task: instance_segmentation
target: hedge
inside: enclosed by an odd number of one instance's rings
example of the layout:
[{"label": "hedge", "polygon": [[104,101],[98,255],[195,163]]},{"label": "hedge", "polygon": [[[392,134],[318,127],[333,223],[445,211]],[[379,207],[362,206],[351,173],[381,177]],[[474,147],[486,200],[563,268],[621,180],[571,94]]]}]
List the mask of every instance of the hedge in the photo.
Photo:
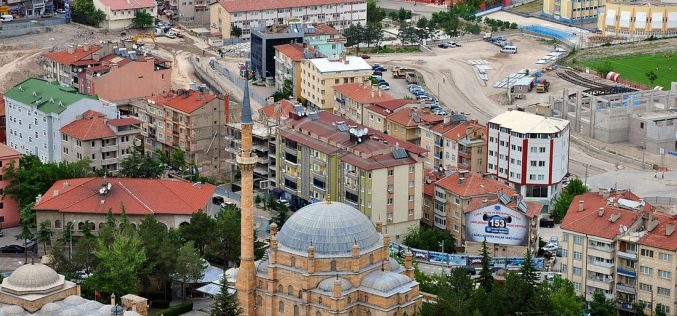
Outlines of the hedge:
[{"label": "hedge", "polygon": [[169,316],[178,316],[188,312],[192,311],[193,307],[193,302],[188,301],[190,302],[186,302],[175,305],[168,308],[157,313],[158,315]]}]

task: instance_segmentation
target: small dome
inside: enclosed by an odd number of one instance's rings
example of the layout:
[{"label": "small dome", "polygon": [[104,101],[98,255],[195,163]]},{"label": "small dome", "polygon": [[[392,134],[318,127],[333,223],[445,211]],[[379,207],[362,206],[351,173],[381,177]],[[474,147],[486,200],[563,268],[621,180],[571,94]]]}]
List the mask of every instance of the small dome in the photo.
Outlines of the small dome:
[{"label": "small dome", "polygon": [[71,308],[62,312],[60,316],[81,316],[82,312],[75,308]]},{"label": "small dome", "polygon": [[61,306],[59,304],[53,303],[46,303],[41,309],[39,315],[42,316],[47,316],[58,315],[61,310]]},{"label": "small dome", "polygon": [[103,315],[110,315],[111,309],[113,306],[109,304],[105,305],[103,305],[103,306],[99,308],[98,312]]},{"label": "small dome", "polygon": [[404,275],[392,272],[386,271],[377,271],[369,274],[362,280],[361,285],[366,288],[376,290],[382,292],[390,292],[390,291],[408,283],[412,281],[410,278]]},{"label": "small dome", "polygon": [[236,282],[239,270],[239,268],[231,268],[227,270],[226,270],[225,274],[226,278],[226,281],[229,283],[234,283]]},{"label": "small dome", "polygon": [[60,288],[64,286],[65,282],[64,276],[58,274],[52,269],[45,265],[37,263],[38,264],[26,264],[20,267],[16,270],[2,282],[2,290],[18,295],[37,294],[44,294]]},{"label": "small dome", "polygon": [[[95,310],[93,311],[88,311],[83,314],[83,316],[105,316],[99,312]],[[106,316],[109,314],[104,315]]]},{"label": "small dome", "polygon": [[[333,292],[334,284],[336,278],[328,278],[323,280],[318,284],[317,288],[325,292]],[[348,279],[342,278],[337,279],[341,282],[342,291],[344,291],[348,290],[352,288],[352,284],[347,280]]]},{"label": "small dome", "polygon": [[393,258],[389,258],[390,271],[393,272],[398,273],[404,270],[405,269],[401,266],[397,260]]},{"label": "small dome", "polygon": [[369,249],[374,249],[382,245],[381,237],[369,219],[358,210],[346,204],[338,202],[319,202],[303,207],[292,215],[285,223],[278,234],[278,241],[281,250],[287,250],[299,254],[306,255],[308,247],[312,241],[316,256],[331,256],[350,255],[354,244],[358,244],[363,252]]},{"label": "small dome", "polygon": [[26,313],[23,308],[17,305],[6,305],[1,309],[5,316],[22,316]]},{"label": "small dome", "polygon": [[264,261],[259,261],[257,264],[256,269],[256,273],[260,275],[267,275],[269,262],[270,261],[266,260]]},{"label": "small dome", "polygon": [[71,305],[80,305],[86,303],[86,300],[79,296],[75,295],[70,295],[72,296],[69,296],[65,299],[62,301],[66,304]]},{"label": "small dome", "polygon": [[103,304],[102,303],[95,301],[87,301],[87,302],[77,307],[81,310],[84,311],[99,311],[97,310],[103,306]]}]

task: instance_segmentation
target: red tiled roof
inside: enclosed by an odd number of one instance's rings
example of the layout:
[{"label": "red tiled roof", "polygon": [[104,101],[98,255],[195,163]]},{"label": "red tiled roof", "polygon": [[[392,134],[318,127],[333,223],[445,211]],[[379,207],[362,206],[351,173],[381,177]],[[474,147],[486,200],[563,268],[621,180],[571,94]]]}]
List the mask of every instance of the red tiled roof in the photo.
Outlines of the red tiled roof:
[{"label": "red tiled roof", "polygon": [[84,113],[82,118],[71,122],[60,129],[61,134],[62,133],[80,140],[88,140],[104,138],[115,137],[115,133],[106,123],[105,115],[95,111],[89,110]]},{"label": "red tiled roof", "polygon": [[156,6],[155,0],[101,0],[101,2],[105,7],[109,7],[112,10],[128,10],[144,8],[152,8]]},{"label": "red tiled roof", "polygon": [[199,109],[216,98],[215,95],[208,93],[203,93],[196,90],[188,90],[184,93],[171,96],[157,96],[152,99],[158,104],[178,110],[185,113],[191,113]]},{"label": "red tiled roof", "polygon": [[433,169],[429,169],[424,171],[425,176],[424,189],[424,195],[427,195],[432,197],[434,195],[435,183],[436,182],[444,177],[444,172],[440,172]]},{"label": "red tiled roof", "polygon": [[287,118],[290,113],[294,111],[294,105],[290,100],[283,99],[279,101],[279,111],[276,111],[277,104],[271,104],[263,107],[259,110],[260,114],[267,118],[279,118],[277,117]]},{"label": "red tiled roof", "polygon": [[668,225],[677,226],[677,219],[675,215],[670,215],[658,212],[653,212],[653,219],[658,221],[660,223],[656,227],[641,238],[639,242],[641,245],[673,251],[677,251],[677,233],[673,231],[670,235],[666,234]]},{"label": "red tiled roof", "polygon": [[327,24],[323,23],[319,23],[314,25],[315,32],[311,34],[320,35],[336,35],[341,34],[335,28]]},{"label": "red tiled roof", "polygon": [[100,46],[96,45],[92,45],[86,52],[83,47],[75,47],[74,53],[70,54],[66,50],[49,53],[42,55],[46,58],[60,63],[61,64],[69,65],[86,57],[90,55],[100,49]]},{"label": "red tiled roof", "polygon": [[4,160],[5,159],[17,157],[17,158],[21,156],[21,153],[5,144],[1,143],[0,144],[0,159]]},{"label": "red tiled roof", "polygon": [[366,108],[369,110],[384,116],[386,116],[395,112],[401,108],[409,104],[413,104],[411,100],[399,99],[391,100],[386,101],[378,102]]},{"label": "red tiled roof", "polygon": [[446,190],[454,193],[461,197],[470,197],[484,195],[492,193],[496,193],[502,190],[504,194],[511,196],[516,193],[511,187],[495,180],[482,177],[479,173],[467,172],[463,175],[464,180],[462,184],[458,182],[461,174],[460,172],[456,172],[436,182],[436,185]]},{"label": "red tiled roof", "polygon": [[[590,192],[575,196],[561,224],[562,229],[595,236],[608,239],[612,239],[618,235],[618,231],[620,224],[629,227],[641,216],[640,212],[620,208],[613,206],[607,206],[608,200],[597,192]],[[613,198],[614,204],[621,198],[635,201],[639,201],[638,197],[630,192],[626,192],[621,194],[611,194],[610,197]],[[612,214],[619,214],[620,218],[614,222],[609,221]],[[583,210],[579,212],[579,201],[583,201]],[[601,207],[605,210],[602,216],[599,216],[598,212]],[[647,203],[644,210],[650,209],[652,206]]]},{"label": "red tiled roof", "polygon": [[125,118],[116,119],[112,119],[108,121],[109,125],[118,127],[123,126],[128,126],[133,125],[140,124],[143,122],[142,121],[136,118],[130,117],[123,117]]},{"label": "red tiled roof", "polygon": [[395,98],[388,94],[384,92],[377,87],[360,83],[347,83],[349,84],[344,84],[333,86],[334,91],[340,93],[345,96],[361,104],[372,104],[378,102],[386,101],[390,100],[394,100]]},{"label": "red tiled roof", "polygon": [[446,139],[457,140],[461,139],[465,137],[469,134],[479,129],[486,129],[486,126],[481,125],[475,122],[466,122],[468,121],[453,125],[452,129],[446,131],[443,135]]},{"label": "red tiled roof", "polygon": [[290,44],[277,45],[273,48],[278,51],[282,54],[286,56],[294,61],[300,61],[305,59],[304,53],[304,49],[303,45],[298,43]]},{"label": "red tiled roof", "polygon": [[[540,214],[543,207],[543,205],[536,202],[524,201],[527,206],[527,210],[526,215],[529,219]],[[478,209],[483,207],[483,198],[473,198],[465,209],[464,214]],[[516,200],[511,199],[511,202],[506,205],[505,206],[517,212],[523,212],[518,209]],[[487,200],[487,205],[494,205],[498,203],[503,203],[496,199]]]},{"label": "red tiled roof", "polygon": [[[433,114],[428,111],[423,111],[412,108],[405,108],[389,115],[387,117],[388,120],[396,123],[401,125],[405,127],[415,127],[421,124],[427,124],[437,122],[441,122],[445,119],[441,116]],[[417,115],[420,119],[418,122],[414,119],[414,115]]]},{"label": "red tiled roof", "polygon": [[[114,214],[121,214],[121,205],[124,205],[127,214],[140,215],[162,214],[175,215],[190,215],[207,206],[215,190],[215,186],[208,184],[195,185],[191,183],[167,179],[116,178],[76,178],[78,179],[59,180],[45,193],[34,208],[36,210],[48,210],[66,213],[87,213],[106,214],[110,208]],[[99,190],[104,183],[111,183],[112,189],[104,196],[99,195]]]},{"label": "red tiled roof", "polygon": [[225,10],[231,13],[235,12],[256,11],[260,11],[273,9],[312,6],[318,6],[332,4],[346,4],[356,2],[363,2],[363,0],[258,0],[254,1],[236,0],[222,0],[218,2]]}]

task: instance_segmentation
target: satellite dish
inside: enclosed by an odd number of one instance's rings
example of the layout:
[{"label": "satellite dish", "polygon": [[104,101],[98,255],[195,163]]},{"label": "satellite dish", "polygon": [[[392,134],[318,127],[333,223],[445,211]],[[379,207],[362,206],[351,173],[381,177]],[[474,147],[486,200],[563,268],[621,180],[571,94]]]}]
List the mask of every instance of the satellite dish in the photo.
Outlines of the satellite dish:
[{"label": "satellite dish", "polygon": [[628,231],[628,227],[624,225],[622,225],[623,232],[627,232]]},{"label": "satellite dish", "polygon": [[357,131],[353,128],[350,128],[349,131],[351,134],[355,134],[356,132]]},{"label": "satellite dish", "polygon": [[366,135],[368,132],[368,128],[365,127],[363,130],[363,135]]}]

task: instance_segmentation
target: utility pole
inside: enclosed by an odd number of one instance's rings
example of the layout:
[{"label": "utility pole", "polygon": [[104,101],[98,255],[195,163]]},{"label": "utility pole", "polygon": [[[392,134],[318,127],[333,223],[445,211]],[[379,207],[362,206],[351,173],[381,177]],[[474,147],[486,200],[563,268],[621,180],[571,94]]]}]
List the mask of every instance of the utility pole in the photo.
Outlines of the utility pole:
[{"label": "utility pole", "polygon": [[587,186],[588,170],[589,164],[585,164],[585,180],[584,185]]},{"label": "utility pole", "polygon": [[645,137],[642,143],[642,164],[641,169],[644,170],[645,168],[645,161],[646,143],[646,137]]}]

